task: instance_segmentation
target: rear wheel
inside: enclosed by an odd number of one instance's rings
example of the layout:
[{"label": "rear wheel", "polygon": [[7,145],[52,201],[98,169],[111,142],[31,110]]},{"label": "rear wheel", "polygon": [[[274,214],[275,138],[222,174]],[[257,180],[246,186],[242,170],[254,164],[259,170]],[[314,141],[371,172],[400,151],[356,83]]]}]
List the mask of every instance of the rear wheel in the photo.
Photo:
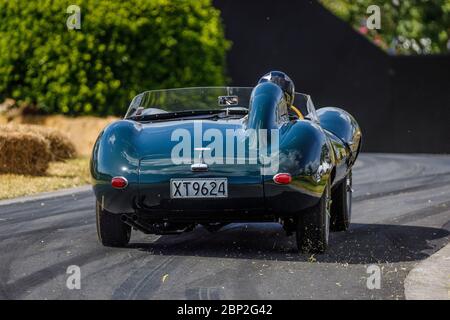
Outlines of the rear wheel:
[{"label": "rear wheel", "polygon": [[298,220],[296,233],[297,245],[299,250],[310,253],[323,253],[326,249],[328,245],[330,224],[330,213],[331,191],[329,180],[320,199],[319,203],[301,213]]},{"label": "rear wheel", "polygon": [[341,182],[339,184],[332,193],[331,216],[331,231],[344,231],[348,229],[350,225],[351,217],[352,195],[352,172],[350,171],[344,180]]},{"label": "rear wheel", "polygon": [[97,232],[99,240],[104,246],[117,247],[122,247],[128,244],[130,239],[131,233],[131,227],[123,222],[122,221],[119,214],[114,214],[107,211],[102,208],[98,201],[96,203],[96,218]]}]

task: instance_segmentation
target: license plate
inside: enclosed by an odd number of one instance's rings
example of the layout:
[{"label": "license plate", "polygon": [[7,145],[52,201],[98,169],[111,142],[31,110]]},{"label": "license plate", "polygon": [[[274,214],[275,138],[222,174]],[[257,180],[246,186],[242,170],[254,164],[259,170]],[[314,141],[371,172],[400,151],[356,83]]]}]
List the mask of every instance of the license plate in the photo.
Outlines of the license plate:
[{"label": "license plate", "polygon": [[224,198],[228,197],[228,187],[226,178],[207,178],[203,179],[170,179],[170,192],[171,198],[175,199],[180,198]]}]

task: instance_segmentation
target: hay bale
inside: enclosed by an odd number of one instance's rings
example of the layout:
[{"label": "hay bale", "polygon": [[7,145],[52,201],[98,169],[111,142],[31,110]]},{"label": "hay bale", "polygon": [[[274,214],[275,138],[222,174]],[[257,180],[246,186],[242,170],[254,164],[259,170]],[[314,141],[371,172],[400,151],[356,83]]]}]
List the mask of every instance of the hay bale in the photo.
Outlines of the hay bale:
[{"label": "hay bale", "polygon": [[44,175],[52,158],[49,141],[40,135],[35,133],[4,130],[0,129],[0,173],[10,173],[36,175]]},{"label": "hay bale", "polygon": [[50,149],[52,156],[52,161],[59,161],[74,158],[76,155],[76,150],[74,145],[66,135],[62,133],[57,130],[37,125],[10,124],[6,126],[5,131],[11,132],[15,132],[32,133],[39,135],[48,140],[50,144]]},{"label": "hay bale", "polygon": [[49,128],[41,126],[33,125],[28,126],[34,133],[40,134],[50,142],[50,149],[53,156],[53,161],[58,161],[75,158],[76,154],[76,150],[74,145],[66,135],[54,129]]}]

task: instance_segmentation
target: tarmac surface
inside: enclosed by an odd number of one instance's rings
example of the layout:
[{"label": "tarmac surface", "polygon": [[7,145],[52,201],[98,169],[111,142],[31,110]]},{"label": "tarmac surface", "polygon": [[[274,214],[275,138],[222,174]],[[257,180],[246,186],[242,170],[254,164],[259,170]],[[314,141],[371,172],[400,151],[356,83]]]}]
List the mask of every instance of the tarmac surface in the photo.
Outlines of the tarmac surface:
[{"label": "tarmac surface", "polygon": [[[201,227],[181,235],[155,236],[133,232],[130,245],[126,248],[107,248],[100,245],[96,235],[94,197],[92,191],[83,189],[71,194],[58,193],[56,197],[0,204],[0,299],[405,299],[404,283],[408,273],[419,263],[449,243],[450,235],[450,156],[436,155],[362,154],[354,169],[353,175],[354,183],[352,225],[348,232],[331,233],[330,246],[325,254],[312,256],[296,253],[295,238],[286,236],[281,226],[272,223],[232,224],[215,233],[210,233]],[[66,284],[68,278],[67,269],[71,265],[80,266],[80,289],[69,289]],[[380,288],[371,289],[367,285],[371,265],[379,267],[381,277]]]}]

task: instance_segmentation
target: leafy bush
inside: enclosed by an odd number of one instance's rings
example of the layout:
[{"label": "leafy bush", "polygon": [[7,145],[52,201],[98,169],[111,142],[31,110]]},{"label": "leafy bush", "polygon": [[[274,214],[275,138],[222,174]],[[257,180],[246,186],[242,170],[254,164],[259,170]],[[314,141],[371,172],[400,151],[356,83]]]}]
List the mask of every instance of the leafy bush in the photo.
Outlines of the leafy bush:
[{"label": "leafy bush", "polygon": [[225,54],[230,45],[224,37],[219,11],[213,7],[210,0],[77,0],[76,4],[81,8],[81,30],[68,30],[66,22],[70,15],[66,10],[73,2],[60,0],[27,1],[19,0],[0,0],[0,91],[0,101],[8,97],[24,102],[37,105],[39,109],[47,113],[82,114],[116,114],[123,115],[132,97],[140,92],[153,89],[188,86],[225,85]]}]

